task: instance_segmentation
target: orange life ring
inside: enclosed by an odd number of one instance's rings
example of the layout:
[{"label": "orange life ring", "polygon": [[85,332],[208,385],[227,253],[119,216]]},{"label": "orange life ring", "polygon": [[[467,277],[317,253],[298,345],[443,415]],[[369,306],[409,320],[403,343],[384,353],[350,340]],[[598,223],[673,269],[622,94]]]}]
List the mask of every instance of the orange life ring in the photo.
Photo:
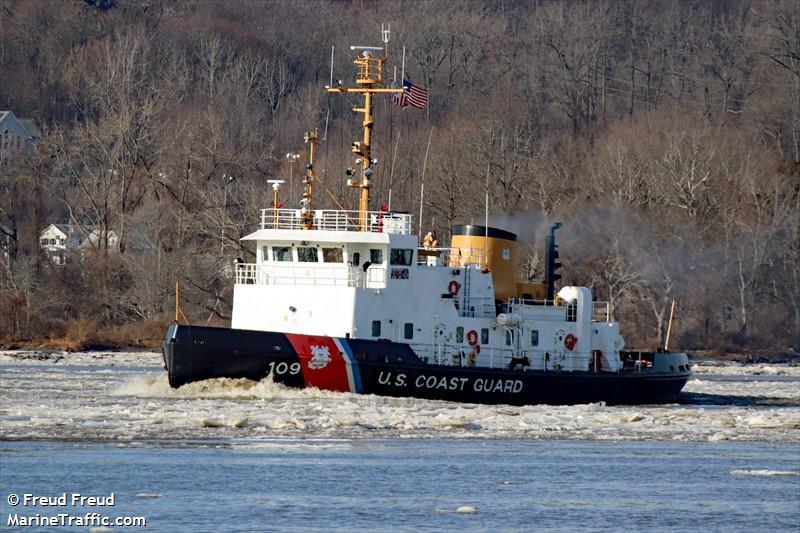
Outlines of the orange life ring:
[{"label": "orange life ring", "polygon": [[578,341],[577,337],[571,333],[567,334],[564,340],[564,344],[567,349],[571,351],[573,350],[576,345]]},{"label": "orange life ring", "polygon": [[475,347],[478,343],[478,335],[476,331],[474,330],[469,330],[471,331],[467,332],[466,338],[469,345]]},{"label": "orange life ring", "polygon": [[448,291],[450,295],[455,296],[457,295],[460,289],[460,284],[459,282],[455,280],[451,280],[448,286]]}]

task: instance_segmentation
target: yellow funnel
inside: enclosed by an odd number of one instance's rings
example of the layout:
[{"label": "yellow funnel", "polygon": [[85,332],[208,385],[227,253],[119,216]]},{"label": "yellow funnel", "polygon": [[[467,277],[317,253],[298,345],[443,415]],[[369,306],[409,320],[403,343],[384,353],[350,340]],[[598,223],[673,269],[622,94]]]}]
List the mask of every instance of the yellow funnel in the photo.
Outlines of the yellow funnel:
[{"label": "yellow funnel", "polygon": [[459,225],[452,228],[451,247],[455,249],[450,255],[450,262],[448,266],[459,267],[466,263],[478,263],[489,270],[492,274],[495,291],[495,298],[502,300],[517,296],[516,271],[517,236],[513,233],[495,228],[475,225]]}]

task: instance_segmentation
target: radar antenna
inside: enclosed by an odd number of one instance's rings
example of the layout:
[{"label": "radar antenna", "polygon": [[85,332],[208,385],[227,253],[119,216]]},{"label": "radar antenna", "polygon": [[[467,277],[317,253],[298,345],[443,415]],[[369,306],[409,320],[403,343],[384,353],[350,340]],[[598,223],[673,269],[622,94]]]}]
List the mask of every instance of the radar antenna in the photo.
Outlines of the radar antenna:
[{"label": "radar antenna", "polygon": [[282,184],[285,183],[285,180],[268,180],[266,181],[272,185],[273,195],[274,228],[278,228],[278,223],[279,209],[280,205],[278,201],[278,192]]}]

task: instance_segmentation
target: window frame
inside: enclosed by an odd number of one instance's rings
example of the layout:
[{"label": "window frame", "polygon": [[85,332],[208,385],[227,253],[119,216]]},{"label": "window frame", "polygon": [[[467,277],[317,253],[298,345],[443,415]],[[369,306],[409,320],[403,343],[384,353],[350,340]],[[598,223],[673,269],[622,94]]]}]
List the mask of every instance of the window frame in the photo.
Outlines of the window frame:
[{"label": "window frame", "polygon": [[[297,261],[300,263],[319,263],[319,251],[317,247],[311,246],[300,246],[296,247],[297,257]],[[308,256],[304,255],[310,251],[313,256],[313,260]]]},{"label": "window frame", "polygon": [[413,323],[407,322],[408,323],[404,323],[404,339],[408,340],[412,340],[414,336],[414,327]]},{"label": "window frame", "polygon": [[396,248],[392,248],[390,252],[390,265],[395,266],[413,266],[414,249]]},{"label": "window frame", "polygon": [[[323,263],[330,264],[342,264],[344,261],[344,255],[343,251],[341,247],[321,247],[322,252],[321,255]],[[332,254],[339,259],[329,261],[325,258],[331,254]]]},{"label": "window frame", "polygon": [[[271,249],[272,260],[275,262],[294,262],[294,256],[293,251],[291,246],[272,246]],[[276,252],[280,250],[288,252],[288,259],[279,259],[279,256]],[[282,253],[280,257],[285,257]]]}]

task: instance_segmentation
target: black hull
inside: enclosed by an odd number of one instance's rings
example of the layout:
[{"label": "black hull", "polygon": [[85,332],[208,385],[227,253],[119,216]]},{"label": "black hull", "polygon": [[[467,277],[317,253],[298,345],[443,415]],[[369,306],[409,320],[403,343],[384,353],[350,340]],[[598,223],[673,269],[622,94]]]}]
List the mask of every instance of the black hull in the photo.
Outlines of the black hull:
[{"label": "black hull", "polygon": [[[293,387],[315,386],[324,389],[397,397],[410,397],[471,403],[520,405],[535,404],[576,404],[602,402],[613,404],[633,404],[656,403],[674,400],[692,374],[687,370],[678,372],[624,371],[619,373],[567,372],[456,367],[424,363],[407,344],[351,339],[336,339],[279,333],[190,326],[171,326],[162,348],[170,385],[175,388],[191,382],[220,377],[259,380],[271,374],[276,382]],[[311,351],[324,350],[322,358],[315,361]],[[313,343],[313,350],[305,349]]]}]

